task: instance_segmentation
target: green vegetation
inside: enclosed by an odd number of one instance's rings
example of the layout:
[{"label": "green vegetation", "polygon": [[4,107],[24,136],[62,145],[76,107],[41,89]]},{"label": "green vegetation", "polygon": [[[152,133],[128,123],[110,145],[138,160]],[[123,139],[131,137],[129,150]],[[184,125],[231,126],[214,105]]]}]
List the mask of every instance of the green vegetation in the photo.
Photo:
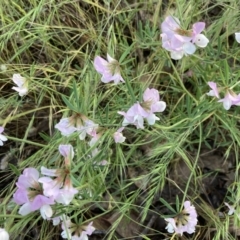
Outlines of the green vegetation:
[{"label": "green vegetation", "polygon": [[[5,127],[4,135],[9,139],[0,149],[0,156],[3,162],[9,162],[8,167],[0,171],[0,226],[8,231],[11,239],[59,239],[62,230],[60,226],[53,227],[52,221],[43,220],[38,210],[24,217],[18,214],[19,206],[11,201],[18,177],[26,167],[36,167],[39,171],[41,166],[53,169],[59,167],[63,160],[58,151],[59,144],[72,144],[76,153],[72,165],[72,180],[79,193],[70,205],[53,208],[57,213],[66,213],[71,219],[85,223],[92,221],[95,228],[103,232],[96,235],[97,239],[170,239],[236,239],[239,234],[239,222],[238,213],[228,217],[225,201],[237,209],[240,197],[239,174],[239,153],[240,139],[239,122],[240,107],[234,106],[227,112],[215,98],[205,95],[210,89],[207,82],[212,81],[225,88],[233,86],[235,92],[240,93],[239,78],[240,74],[239,67],[240,45],[235,41],[234,33],[240,31],[239,18],[240,2],[235,0],[197,1],[157,1],[153,0],[145,1],[112,0],[106,1],[84,0],[80,1],[59,0],[0,0],[0,23],[0,62],[2,70],[0,72],[0,114],[0,125]],[[206,29],[204,33],[210,41],[206,48],[197,50],[194,55],[186,56],[178,61],[171,60],[168,52],[162,48],[159,25],[169,15],[177,16],[186,28],[199,20],[206,23]],[[141,101],[143,93],[147,87],[158,89],[162,101],[166,101],[167,107],[164,112],[155,114],[161,119],[152,126],[147,125],[141,130],[129,124],[124,130],[125,142],[121,144],[115,144],[112,134],[121,126],[123,118],[117,111],[126,111],[137,101]],[[98,124],[102,134],[98,147],[100,153],[93,158],[87,140],[80,140],[77,133],[65,138],[54,126],[64,117],[70,117],[74,113],[73,108]],[[164,218],[174,213],[169,209],[169,204],[174,209],[180,208],[187,199],[195,206],[198,216],[198,224],[193,235],[180,236],[167,233]],[[119,61],[121,66],[121,73],[126,82],[115,85],[111,83],[105,84],[100,81],[101,77],[94,68],[93,63],[94,57],[98,55],[105,58],[108,53]],[[22,98],[12,89],[13,85],[11,78],[14,73],[19,73],[29,81],[29,93]],[[94,162],[101,162],[104,158],[110,163],[105,166],[96,166]]]}]

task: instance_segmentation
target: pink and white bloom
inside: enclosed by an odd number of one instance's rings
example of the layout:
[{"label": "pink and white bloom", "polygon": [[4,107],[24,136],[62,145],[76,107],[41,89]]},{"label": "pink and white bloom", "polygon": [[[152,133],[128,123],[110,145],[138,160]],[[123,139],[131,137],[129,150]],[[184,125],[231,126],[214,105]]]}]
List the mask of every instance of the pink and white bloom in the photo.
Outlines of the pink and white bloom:
[{"label": "pink and white bloom", "polygon": [[81,126],[77,128],[77,130],[80,134],[79,136],[80,140],[84,140],[87,134],[91,136],[94,135],[94,134],[98,128],[98,124],[96,124],[92,121],[88,119],[84,121],[84,125]]},{"label": "pink and white bloom", "polygon": [[115,143],[123,143],[125,141],[126,137],[123,136],[122,132],[124,129],[124,127],[122,127],[118,129],[113,135]]},{"label": "pink and white bloom", "polygon": [[144,125],[144,117],[146,117],[148,116],[147,112],[143,109],[139,103],[135,103],[127,112],[119,111],[118,112],[119,114],[124,116],[124,120],[123,121],[122,126],[126,126],[130,124],[135,125],[139,130],[139,128],[142,129],[144,128],[143,123]]},{"label": "pink and white bloom", "polygon": [[213,90],[210,90],[207,94],[208,96],[212,96],[218,98],[219,98],[219,89],[217,88],[217,84],[214,82],[208,82],[209,87]]},{"label": "pink and white bloom", "polygon": [[227,91],[224,98],[219,100],[218,102],[222,102],[223,104],[223,106],[225,110],[229,110],[230,109],[232,105],[240,106],[240,94],[236,95],[234,92],[229,90],[230,91]]},{"label": "pink and white bloom", "polygon": [[2,134],[4,130],[4,128],[0,126],[0,146],[3,146],[4,143],[2,143],[8,140],[7,137]]},{"label": "pink and white bloom", "polygon": [[3,240],[9,240],[9,235],[7,231],[5,229],[1,228],[0,229],[0,239]]},{"label": "pink and white bloom", "polygon": [[63,136],[68,136],[72,134],[72,133],[76,131],[77,128],[75,127],[73,121],[72,123],[71,118],[65,118],[61,119],[59,123],[55,125],[55,128],[59,130]]},{"label": "pink and white bloom", "polygon": [[[59,147],[59,151],[62,156],[64,156],[64,163],[65,161],[63,168],[59,169],[48,169],[42,166],[41,169],[41,173],[46,176],[50,176],[48,177],[41,177],[38,181],[43,184],[43,191],[44,195],[53,198],[56,202],[61,203],[65,205],[69,205],[70,203],[78,192],[78,190],[73,187],[70,174],[71,172],[70,165],[71,167],[71,160],[73,159],[74,155],[73,147],[70,145],[60,145]],[[55,176],[55,179],[50,178]]]},{"label": "pink and white bloom", "polygon": [[235,33],[235,38],[238,43],[240,43],[240,32],[236,32],[238,33]]},{"label": "pink and white bloom", "polygon": [[[34,211],[39,210],[45,213],[46,205],[50,205],[54,204],[54,199],[43,195],[42,190],[42,188],[38,181],[39,177],[39,172],[34,168],[26,168],[23,172],[23,174],[19,176],[19,178],[16,184],[18,188],[16,192],[14,193],[13,198],[15,202],[19,205],[22,205],[19,210],[19,214],[23,215],[24,216]],[[48,211],[47,215],[50,216],[49,211]]]},{"label": "pink and white bloom", "polygon": [[209,41],[206,37],[205,35],[201,34],[201,33],[205,28],[205,23],[203,22],[198,22],[194,24],[193,23],[192,34],[192,42],[199,47],[204,48],[208,45]]},{"label": "pink and white bloom", "polygon": [[156,89],[152,88],[152,89],[147,88],[144,93],[143,95],[143,99],[144,101],[142,104],[143,107],[149,114],[146,118],[148,122],[149,125],[153,125],[155,122],[155,120],[159,120],[159,118],[155,116],[154,112],[162,112],[164,111],[166,107],[166,103],[164,101],[160,101],[160,98],[159,93]]},{"label": "pink and white bloom", "polygon": [[205,23],[203,22],[198,22],[194,24],[193,23],[193,28],[190,30],[184,30],[181,28],[179,19],[176,18],[168,15],[161,25],[162,35],[161,33],[162,43],[162,47],[166,49],[168,51],[170,51],[171,57],[173,59],[177,60],[181,59],[184,55],[189,55],[193,54],[196,50],[196,46],[203,48],[206,47],[209,41],[205,36],[206,35],[201,34],[205,27]]},{"label": "pink and white bloom", "polygon": [[74,115],[68,118],[65,118],[61,119],[59,123],[55,125],[55,129],[56,128],[60,131],[63,136],[68,136],[75,132],[77,132],[81,135],[79,135],[80,140],[84,140],[87,134],[91,136],[94,131],[98,128],[98,124],[96,124],[92,121],[82,114],[74,114]]},{"label": "pink and white bloom", "polygon": [[126,112],[119,111],[118,113],[124,116],[123,124],[121,125],[126,126],[129,124],[135,125],[138,128],[144,128],[143,123],[144,123],[144,119],[146,119],[149,125],[153,125],[157,119],[158,120],[160,119],[153,113],[158,112],[162,112],[164,111],[166,107],[166,103],[164,101],[160,101],[159,93],[156,89],[152,88],[152,89],[147,88],[144,93],[143,96],[143,101],[141,104],[138,102],[136,103]]},{"label": "pink and white bloom", "polygon": [[120,66],[118,61],[114,59],[108,54],[107,55],[107,61],[101,57],[100,56],[96,56],[94,60],[94,66],[97,72],[98,72],[103,75],[102,76],[101,81],[105,83],[107,83],[113,81],[114,81],[115,84],[118,84],[120,81],[125,82],[121,75],[120,70]]},{"label": "pink and white bloom", "polygon": [[23,96],[27,94],[28,92],[28,83],[24,77],[23,77],[19,74],[13,74],[12,81],[13,79],[13,82],[18,86],[16,87],[12,87],[12,89],[13,89],[19,93],[19,96]]},{"label": "pink and white bloom", "polygon": [[72,223],[70,220],[68,220],[64,222],[63,221],[62,226],[63,231],[61,234],[62,238],[64,238],[65,239],[70,237],[70,239],[75,240],[88,240],[88,236],[93,235],[91,234],[95,231],[95,227],[92,226],[92,222],[91,222],[87,225],[80,225]]},{"label": "pink and white bloom", "polygon": [[184,209],[174,218],[167,218],[164,220],[168,222],[168,224],[166,228],[169,233],[173,233],[174,232],[181,235],[185,232],[191,234],[195,232],[195,228],[197,223],[197,214],[194,206],[192,205],[191,205],[190,201],[185,201],[184,204]]}]

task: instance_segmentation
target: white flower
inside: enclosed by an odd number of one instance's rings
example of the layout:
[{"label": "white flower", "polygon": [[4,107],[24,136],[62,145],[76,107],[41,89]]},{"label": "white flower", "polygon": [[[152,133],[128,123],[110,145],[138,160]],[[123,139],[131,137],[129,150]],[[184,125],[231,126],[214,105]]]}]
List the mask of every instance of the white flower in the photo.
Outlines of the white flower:
[{"label": "white flower", "polygon": [[7,139],[3,134],[1,134],[4,130],[4,128],[2,127],[0,127],[0,146],[3,146],[3,142],[8,140]]},{"label": "white flower", "polygon": [[204,48],[208,45],[209,41],[207,37],[206,36],[202,34],[198,34],[197,36],[196,34],[195,41],[194,43],[199,47]]},{"label": "white flower", "polygon": [[8,233],[5,229],[1,228],[0,229],[0,240],[9,240],[9,234]]},{"label": "white flower", "polygon": [[240,32],[236,33],[235,34],[235,38],[238,43],[240,43]]},{"label": "white flower", "polygon": [[235,211],[235,209],[233,205],[229,205],[228,203],[224,202],[224,203],[229,209],[228,215],[232,215]]},{"label": "white flower", "polygon": [[43,219],[47,219],[51,217],[53,213],[52,209],[50,205],[44,205],[40,208],[40,212]]},{"label": "white flower", "polygon": [[13,89],[19,93],[19,96],[23,96],[27,94],[28,92],[28,85],[26,79],[19,74],[13,74],[13,79],[12,77],[13,82],[18,86],[16,87],[12,87],[12,89]]},{"label": "white flower", "polygon": [[184,204],[184,209],[174,218],[167,218],[164,220],[168,222],[168,224],[166,228],[169,233],[173,233],[174,232],[178,234],[183,234],[183,232],[187,232],[187,233],[191,234],[195,232],[195,228],[197,223],[197,214],[194,206],[192,205],[191,205],[190,201],[185,201]]}]

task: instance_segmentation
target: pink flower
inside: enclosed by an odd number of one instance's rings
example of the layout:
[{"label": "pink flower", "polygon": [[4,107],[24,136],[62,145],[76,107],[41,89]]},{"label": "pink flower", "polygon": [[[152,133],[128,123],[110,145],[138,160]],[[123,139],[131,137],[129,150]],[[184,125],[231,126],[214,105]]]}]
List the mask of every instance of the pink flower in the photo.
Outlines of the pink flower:
[{"label": "pink flower", "polygon": [[[79,191],[72,186],[71,175],[70,177],[71,169],[70,169],[72,158],[73,160],[74,154],[73,147],[70,145],[60,145],[59,147],[59,151],[64,158],[65,162],[63,168],[57,169],[48,169],[42,166],[41,169],[41,173],[46,176],[51,176],[49,177],[41,177],[38,181],[43,184],[43,191],[44,195],[53,198],[56,202],[61,203],[65,205],[69,205],[72,200],[73,200],[74,196]],[[56,177],[55,179],[49,178],[51,177]]]},{"label": "pink flower", "polygon": [[232,105],[236,105],[239,106],[240,104],[240,94],[237,95],[233,92],[227,91],[224,98],[219,100],[218,102],[223,102],[223,107],[227,110],[229,110],[230,109]]},{"label": "pink flower", "polygon": [[68,145],[59,145],[59,150],[60,154],[64,157],[65,161],[65,165],[69,167],[70,165],[70,163],[74,156],[74,152],[73,148],[71,144],[66,144]]},{"label": "pink flower", "polygon": [[109,56],[111,55],[107,54],[107,61],[101,57],[99,56],[95,57],[94,62],[94,66],[97,72],[98,72],[103,75],[102,76],[101,81],[105,83],[107,83],[111,81],[114,81],[115,84],[118,84],[120,81],[125,82],[120,73],[120,69],[119,62],[111,57]]},{"label": "pink flower", "polygon": [[160,101],[160,98],[159,93],[156,89],[152,88],[152,89],[147,88],[144,93],[143,95],[143,99],[144,101],[142,104],[143,108],[149,112],[149,114],[146,118],[149,124],[149,125],[153,125],[155,122],[155,120],[159,120],[159,118],[155,116],[154,112],[162,112],[164,111],[166,107],[166,103],[164,101]]},{"label": "pink flower", "polygon": [[4,128],[0,126],[0,146],[3,146],[3,142],[6,141],[7,141],[7,137],[6,137],[2,134],[4,130]]},{"label": "pink flower", "polygon": [[143,96],[143,100],[144,100],[141,104],[137,102],[126,112],[119,111],[118,113],[124,116],[123,124],[121,125],[126,126],[129,124],[133,124],[138,128],[144,128],[143,124],[144,122],[144,118],[146,119],[149,125],[153,125],[157,119],[158,120],[160,119],[153,113],[158,112],[162,112],[164,111],[166,107],[166,103],[163,101],[158,101],[160,100],[159,93],[156,89],[151,89],[147,88],[144,93]]},{"label": "pink flower", "polygon": [[84,140],[87,134],[89,134],[91,137],[92,132],[96,130],[98,128],[98,124],[96,124],[92,121],[82,114],[74,114],[74,115],[68,118],[65,118],[61,119],[59,123],[55,125],[55,129],[56,128],[60,131],[63,136],[68,136],[75,132],[75,131],[79,133],[80,134],[79,136],[80,140]]},{"label": "pink flower", "polygon": [[26,79],[19,74],[13,74],[13,79],[12,77],[13,82],[18,86],[16,87],[12,87],[12,89],[13,89],[19,93],[19,96],[23,96],[27,94],[28,92],[28,85]]},{"label": "pink flower", "polygon": [[88,119],[86,121],[85,119],[84,125],[77,128],[77,130],[80,134],[79,136],[80,140],[84,140],[87,134],[91,136],[95,133],[98,127],[98,124],[96,124],[92,121]]},{"label": "pink flower", "polygon": [[122,127],[118,129],[113,135],[115,143],[123,143],[125,141],[126,137],[123,136],[122,132],[124,129],[124,127]]},{"label": "pink flower", "polygon": [[210,90],[207,94],[208,96],[212,96],[218,98],[219,98],[219,91],[217,87],[217,84],[214,82],[208,82],[209,87],[213,90]]},{"label": "pink flower", "polygon": [[197,214],[194,206],[191,206],[191,205],[190,201],[185,201],[184,204],[184,209],[174,218],[167,218],[164,220],[168,222],[168,224],[166,228],[169,233],[173,233],[174,232],[181,235],[185,232],[191,234],[196,231],[195,230],[195,229],[197,222]]},{"label": "pink flower", "polygon": [[205,23],[201,22],[196,22],[198,23],[193,24],[193,29],[191,30],[183,30],[180,26],[180,20],[174,17],[168,16],[163,22],[161,25],[162,35],[161,33],[162,41],[162,47],[171,52],[171,58],[177,60],[181,59],[184,55],[189,55],[193,54],[196,50],[196,45],[200,47],[206,47],[209,41],[201,32],[203,31],[205,27]]},{"label": "pink flower", "polygon": [[70,220],[68,220],[64,222],[63,221],[62,226],[63,231],[61,234],[62,238],[66,238],[70,237],[70,239],[75,240],[87,240],[90,235],[95,231],[95,229],[92,225],[92,222],[87,225],[80,225],[72,223]]},{"label": "pink flower", "polygon": [[194,24],[193,23],[192,36],[192,42],[197,45],[197,46],[202,48],[206,47],[209,42],[209,40],[207,39],[205,35],[201,34],[201,33],[205,28],[205,23],[203,22],[198,22]]},{"label": "pink flower", "polygon": [[127,126],[129,124],[135,125],[139,130],[139,128],[143,129],[144,127],[143,125],[144,121],[143,116],[146,117],[148,116],[148,113],[143,109],[139,103],[135,103],[126,113],[121,111],[117,112],[125,117],[124,118],[122,125],[125,126]]},{"label": "pink flower", "polygon": [[29,213],[40,209],[41,213],[43,212],[42,208],[46,208],[45,205],[50,205],[54,204],[54,202],[53,198],[49,198],[43,195],[42,192],[42,188],[38,181],[39,177],[39,172],[34,168],[26,168],[20,176],[17,183],[16,184],[18,188],[16,192],[14,193],[13,198],[15,202],[19,205],[22,205],[19,211],[19,214],[24,215],[30,214]]},{"label": "pink flower", "polygon": [[76,127],[74,126],[73,122],[71,122],[70,118],[65,118],[61,119],[59,123],[55,125],[55,128],[59,130],[63,136],[68,136],[72,134],[72,133],[76,131]]},{"label": "pink flower", "polygon": [[179,42],[190,42],[191,40],[191,32],[181,29],[180,24],[180,22],[178,18],[170,16],[168,16],[163,22],[161,25],[161,29],[163,33],[165,33],[169,39],[173,39],[175,38],[179,40]]}]

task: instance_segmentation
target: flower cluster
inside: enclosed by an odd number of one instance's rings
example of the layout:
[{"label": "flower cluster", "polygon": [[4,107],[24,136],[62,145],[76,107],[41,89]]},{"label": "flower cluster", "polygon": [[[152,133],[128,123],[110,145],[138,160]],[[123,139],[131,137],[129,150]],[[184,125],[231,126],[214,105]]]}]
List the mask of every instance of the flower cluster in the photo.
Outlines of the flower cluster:
[{"label": "flower cluster", "polygon": [[73,133],[78,131],[79,135],[80,140],[84,140],[87,134],[92,137],[98,127],[98,125],[94,123],[94,122],[90,120],[85,116],[82,114],[78,113],[68,118],[62,118],[59,123],[55,125],[55,129],[56,128],[60,131],[63,136],[69,136]]},{"label": "flower cluster", "polygon": [[[228,89],[225,91],[225,95],[223,99],[218,100],[218,102],[222,102],[223,104],[224,109],[228,110],[230,109],[232,105],[240,106],[240,94],[238,94],[238,95],[231,90],[232,89]],[[218,88],[216,83],[214,82],[208,82],[208,84],[211,89],[207,94],[209,96],[215,97],[219,99],[220,98],[219,91],[221,91],[224,89],[222,88]]]},{"label": "flower cluster", "polygon": [[[60,203],[64,205],[68,205],[72,200],[75,194],[79,191],[73,187],[70,175],[71,171],[70,167],[71,161],[74,155],[73,149],[71,145],[60,145],[59,148],[60,153],[64,158],[64,167],[60,169],[48,169],[44,167],[41,167],[41,173],[46,176],[50,176],[50,177],[40,177],[37,169],[33,168],[26,168],[20,176],[16,184],[18,189],[13,196],[14,201],[19,205],[22,205],[19,210],[19,214],[26,215],[34,211],[39,210],[43,218],[46,219],[51,217],[53,213],[52,209],[50,205],[54,205],[56,203]],[[56,177],[55,179],[49,178],[51,177]]]},{"label": "flower cluster", "polygon": [[197,214],[194,206],[192,205],[191,205],[190,201],[185,201],[184,204],[184,208],[176,217],[172,218],[165,218],[165,221],[169,222],[166,228],[169,233],[173,233],[174,232],[181,235],[185,232],[191,234],[195,232],[195,228],[197,223]]},{"label": "flower cluster", "polygon": [[[16,184],[17,189],[13,196],[15,203],[21,206],[18,213],[24,216],[32,212],[39,210],[43,219],[52,220],[54,226],[61,223],[62,231],[61,236],[66,239],[83,240],[87,240],[89,235],[91,235],[95,229],[91,221],[88,225],[74,223],[62,213],[58,216],[56,214],[59,204],[67,206],[72,202],[78,191],[73,185],[71,178],[71,163],[74,156],[74,151],[72,145],[59,145],[59,152],[65,158],[61,167],[55,169],[51,169],[41,166],[41,177],[38,170],[31,167],[24,169],[23,173],[20,175]],[[202,33],[205,28],[205,22],[200,22],[194,23],[191,29],[186,30],[182,28],[179,19],[168,15],[161,25],[162,34],[161,35],[163,48],[170,52],[171,58],[177,60],[181,59],[185,55],[191,55],[195,53],[197,47],[204,48],[208,45],[209,41],[206,36]],[[150,125],[154,125],[159,118],[156,113],[163,112],[166,108],[166,102],[160,100],[160,96],[158,90],[153,88],[147,88],[143,94],[143,100],[135,103],[126,112],[122,111],[117,112],[124,117],[121,127],[112,134],[115,143],[122,143],[127,139],[123,134],[126,125],[134,125],[138,129],[144,129],[144,119]],[[79,135],[80,140],[88,139],[88,145],[91,147],[89,157],[94,158],[100,152],[96,144],[101,140],[102,134],[97,124],[80,113],[76,113],[70,117],[63,118],[54,127],[60,131],[62,135],[68,137],[74,133]],[[173,218],[166,218],[167,225],[166,228],[169,233],[174,233],[182,235],[185,231],[190,234],[194,233],[197,223],[197,214],[195,208],[189,201],[184,201],[184,209]],[[100,80],[104,83],[114,82],[114,85],[125,81],[121,74],[120,63],[108,54],[106,60],[99,56],[95,57],[93,64],[97,72],[102,75]],[[218,102],[222,102],[225,109],[229,110],[232,105],[240,106],[240,94],[235,94],[231,89],[227,89],[218,88],[216,82],[207,82],[211,89],[206,95],[218,98]],[[21,97],[28,93],[28,81],[19,74],[13,74],[12,80],[16,85],[13,89],[18,92]],[[7,139],[3,134],[4,128],[0,126],[0,147]],[[0,239],[9,239],[9,235],[4,229],[0,228]],[[109,163],[105,160],[98,162],[94,162],[94,165],[105,165]],[[229,214],[235,213],[235,209],[231,206],[225,203],[229,208]],[[219,92],[225,89],[225,94],[224,98],[220,98]],[[240,43],[240,33],[235,33],[236,40]]]},{"label": "flower cluster", "polygon": [[203,48],[206,47],[209,41],[201,32],[205,29],[205,23],[203,22],[198,22],[194,24],[193,23],[192,29],[188,30],[185,30],[181,28],[179,19],[171,16],[168,16],[163,22],[161,25],[161,29],[162,33],[161,35],[162,41],[162,47],[166,49],[168,51],[170,51],[171,57],[173,59],[177,60],[181,59],[184,55],[189,55],[193,54],[196,50],[196,46]]},{"label": "flower cluster", "polygon": [[[97,132],[98,130],[98,124],[94,123],[91,119],[90,121],[85,115],[78,113],[70,117],[61,119],[59,123],[55,125],[55,129],[56,128],[60,131],[63,136],[69,136],[75,132],[79,133],[79,136],[80,140],[85,140],[86,136],[90,137],[90,142],[89,140],[88,144],[92,149],[91,156],[89,157],[95,157],[99,152],[99,151],[96,145],[101,136],[101,134]],[[96,165],[105,165],[107,164],[107,160],[103,160],[98,164],[96,162]]]},{"label": "flower cluster", "polygon": [[155,112],[162,112],[164,111],[166,107],[166,103],[164,101],[160,101],[160,98],[159,93],[156,89],[152,88],[152,89],[147,88],[144,93],[143,96],[143,101],[141,104],[138,102],[133,105],[127,112],[119,111],[118,113],[124,116],[124,119],[122,124],[123,126],[127,126],[129,124],[135,125],[138,128],[144,129],[144,119],[146,119],[149,125],[153,125],[157,119],[158,121],[159,119],[155,114]]}]

